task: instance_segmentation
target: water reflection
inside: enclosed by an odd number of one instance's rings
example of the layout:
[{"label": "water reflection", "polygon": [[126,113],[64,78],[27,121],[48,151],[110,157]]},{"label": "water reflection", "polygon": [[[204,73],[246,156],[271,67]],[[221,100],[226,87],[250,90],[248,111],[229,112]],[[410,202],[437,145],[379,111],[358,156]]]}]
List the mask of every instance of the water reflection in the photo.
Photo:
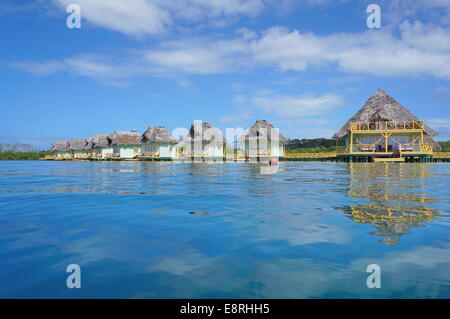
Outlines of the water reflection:
[{"label": "water reflection", "polygon": [[371,225],[377,229],[369,234],[381,237],[380,241],[391,246],[397,246],[402,235],[411,233],[414,227],[423,227],[432,222],[433,218],[439,216],[439,212],[429,206],[437,201],[425,192],[428,180],[432,177],[429,164],[385,163],[349,163],[350,179],[348,194],[351,198],[360,200],[365,198],[369,203],[342,207],[342,209],[350,219],[358,223]]}]

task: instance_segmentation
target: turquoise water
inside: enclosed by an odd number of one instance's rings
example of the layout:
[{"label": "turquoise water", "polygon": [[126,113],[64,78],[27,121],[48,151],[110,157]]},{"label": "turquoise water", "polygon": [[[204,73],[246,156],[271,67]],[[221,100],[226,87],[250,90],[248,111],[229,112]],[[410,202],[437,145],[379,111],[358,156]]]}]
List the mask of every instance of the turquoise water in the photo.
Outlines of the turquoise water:
[{"label": "turquoise water", "polygon": [[[257,165],[237,163],[217,164],[183,164],[140,162],[0,162],[0,297],[53,298],[394,298],[450,298],[450,226],[449,165],[445,163],[424,164],[412,163],[353,163],[281,162],[279,174],[262,176]],[[67,289],[65,267],[70,264],[78,264],[81,268],[81,289]],[[377,263],[381,268],[381,289],[368,289],[366,266]]]}]

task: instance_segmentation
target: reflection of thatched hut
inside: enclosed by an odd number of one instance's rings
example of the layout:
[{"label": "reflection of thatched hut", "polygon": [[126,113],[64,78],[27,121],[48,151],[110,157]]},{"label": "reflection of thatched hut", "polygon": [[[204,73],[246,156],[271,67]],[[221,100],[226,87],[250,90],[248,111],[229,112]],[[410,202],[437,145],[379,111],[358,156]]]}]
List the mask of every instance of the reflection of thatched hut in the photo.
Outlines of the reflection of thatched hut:
[{"label": "reflection of thatched hut", "polygon": [[278,157],[284,155],[284,145],[287,141],[285,137],[281,135],[277,129],[271,124],[265,120],[257,120],[239,139],[238,141],[240,145],[244,150],[246,157],[267,157],[271,156]]},{"label": "reflection of thatched hut", "polygon": [[431,139],[438,134],[390,96],[383,89],[378,89],[367,101],[359,111],[353,116],[346,123],[333,137],[337,139],[345,139],[347,148],[346,153],[352,156],[387,156],[400,153],[405,156],[427,156],[433,153],[429,146],[439,149],[439,146]]},{"label": "reflection of thatched hut", "polygon": [[381,242],[395,247],[399,242],[401,236],[411,233],[413,228],[418,227],[423,227],[425,223],[431,222],[433,217],[437,216],[437,212],[424,206],[412,206],[390,205],[360,205],[352,207],[343,207],[342,210],[346,213],[350,219],[358,223],[370,225],[377,229],[375,231],[370,233],[370,234],[381,237]]},{"label": "reflection of thatched hut", "polygon": [[187,157],[218,158],[222,159],[225,157],[227,144],[225,139],[221,132],[210,124],[206,122],[197,121],[193,124],[192,124],[189,131],[183,139],[181,145],[181,150],[182,156]]},{"label": "reflection of thatched hut", "polygon": [[109,135],[107,134],[97,134],[89,139],[89,144],[93,151],[96,156],[99,157],[105,158],[111,156],[113,153],[113,148],[110,144]]},{"label": "reflection of thatched hut", "polygon": [[91,147],[89,144],[89,140],[87,139],[74,139],[68,141],[68,147],[67,149],[73,158],[85,158],[89,156],[90,155]]},{"label": "reflection of thatched hut", "polygon": [[137,156],[141,155],[142,139],[142,135],[137,131],[115,131],[113,134],[109,135],[110,145],[112,145],[115,154],[122,158],[133,158]]},{"label": "reflection of thatched hut", "polygon": [[54,154],[55,157],[62,158],[68,158],[69,156],[68,150],[69,143],[66,141],[57,141],[52,144],[52,147],[50,151]]},{"label": "reflection of thatched hut", "polygon": [[178,140],[172,136],[170,132],[163,126],[152,126],[147,129],[142,136],[142,155],[146,157],[170,158],[174,158],[176,154],[175,146],[178,142]]}]

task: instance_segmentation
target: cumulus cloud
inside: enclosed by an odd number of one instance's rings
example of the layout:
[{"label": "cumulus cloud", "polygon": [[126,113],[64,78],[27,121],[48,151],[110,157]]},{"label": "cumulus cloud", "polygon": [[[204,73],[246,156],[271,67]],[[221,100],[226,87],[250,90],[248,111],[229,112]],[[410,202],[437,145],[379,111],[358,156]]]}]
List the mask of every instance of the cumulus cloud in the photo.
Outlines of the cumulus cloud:
[{"label": "cumulus cloud", "polygon": [[416,22],[403,22],[396,33],[391,30],[370,30],[358,33],[339,33],[327,35],[319,35],[292,30],[282,27],[272,27],[259,34],[247,30],[231,37],[215,39],[209,38],[195,38],[164,42],[152,48],[129,51],[111,66],[106,68],[108,61],[101,58],[97,59],[104,67],[96,69],[92,67],[91,72],[79,72],[80,64],[75,63],[81,57],[74,57],[61,62],[66,66],[70,62],[70,68],[72,72],[96,78],[98,72],[103,77],[117,72],[106,72],[120,67],[123,71],[124,76],[132,77],[137,75],[156,76],[167,76],[196,74],[200,75],[251,71],[256,68],[267,68],[281,72],[290,71],[306,71],[312,69],[333,69],[352,74],[361,74],[383,76],[423,77],[432,76],[450,80],[450,29]]},{"label": "cumulus cloud", "polygon": [[[82,17],[94,25],[130,35],[139,37],[147,35],[155,35],[165,33],[169,27],[178,23],[207,22],[211,25],[226,25],[227,19],[243,16],[257,16],[265,7],[263,0],[185,0],[170,1],[164,0],[78,0],[77,3],[81,6]],[[53,3],[62,8],[66,8],[70,4],[74,2],[71,0],[53,0]]]},{"label": "cumulus cloud", "polygon": [[[129,0],[125,1],[119,0],[78,0],[77,3],[81,8],[82,17],[89,21],[92,24],[131,35],[140,36],[147,34],[158,34],[165,31],[166,25],[170,23],[170,17],[168,13],[157,6],[152,1],[140,0]],[[65,8],[74,1],[71,0],[53,0],[59,5]]]}]

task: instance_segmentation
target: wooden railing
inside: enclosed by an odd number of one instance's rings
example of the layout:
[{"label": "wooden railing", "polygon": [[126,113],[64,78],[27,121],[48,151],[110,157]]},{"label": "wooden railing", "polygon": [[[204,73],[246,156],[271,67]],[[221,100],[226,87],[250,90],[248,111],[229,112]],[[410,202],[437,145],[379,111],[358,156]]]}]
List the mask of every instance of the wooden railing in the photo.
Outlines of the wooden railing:
[{"label": "wooden railing", "polygon": [[[431,145],[425,144],[399,144],[398,149],[401,154],[414,153],[433,153],[433,149]],[[388,151],[384,149],[382,145],[378,145],[374,144],[353,144],[351,151],[354,153],[382,153],[387,152],[391,153],[393,150]],[[381,150],[379,147],[381,146]]]},{"label": "wooden railing", "polygon": [[309,158],[313,159],[326,158],[332,158],[337,156],[336,152],[325,152],[323,153],[285,153],[283,157],[286,158],[298,159],[302,158],[306,159]]},{"label": "wooden railing", "polygon": [[433,154],[433,158],[438,158],[442,159],[440,158],[450,159],[450,152],[436,152]]},{"label": "wooden railing", "polygon": [[350,127],[351,131],[378,131],[401,130],[419,130],[424,129],[424,123],[421,119],[420,121],[414,121],[394,122],[390,122],[386,121],[382,122],[351,122]]}]

